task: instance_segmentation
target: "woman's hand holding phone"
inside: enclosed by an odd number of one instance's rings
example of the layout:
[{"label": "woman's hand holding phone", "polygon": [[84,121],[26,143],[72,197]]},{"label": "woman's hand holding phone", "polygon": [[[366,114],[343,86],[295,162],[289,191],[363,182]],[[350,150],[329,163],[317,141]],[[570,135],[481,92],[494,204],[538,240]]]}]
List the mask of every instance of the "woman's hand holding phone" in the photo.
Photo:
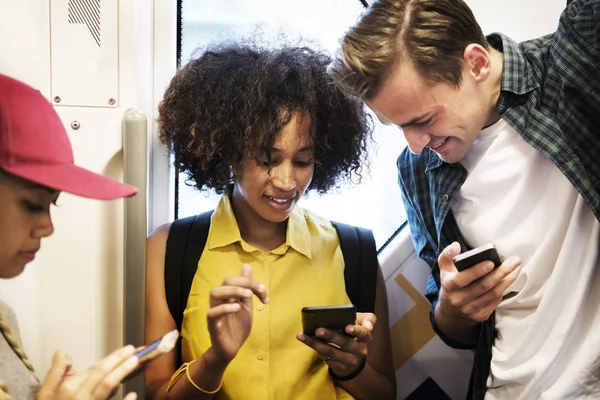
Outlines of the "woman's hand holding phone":
[{"label": "woman's hand holding phone", "polygon": [[223,362],[230,362],[237,354],[242,345],[249,336],[252,324],[252,296],[256,295],[262,303],[267,304],[269,300],[264,286],[258,282],[252,279],[252,273],[250,265],[244,264],[240,276],[228,277],[223,281],[222,285],[211,290],[210,299],[210,308],[207,313],[208,327],[211,339],[213,353]]},{"label": "woman's hand holding phone", "polygon": [[[115,351],[85,371],[77,373],[73,370],[71,358],[62,352],[55,352],[51,367],[37,395],[35,400],[68,400],[72,399],[85,400],[101,400],[108,399],[117,390],[123,379],[135,370],[139,363],[138,358],[134,355],[135,351],[134,346],[127,346]],[[123,400],[133,400],[137,398],[136,393],[129,393]]]},{"label": "woman's hand holding phone", "polygon": [[319,355],[329,366],[332,372],[337,376],[348,376],[357,370],[361,365],[368,354],[368,344],[371,340],[371,334],[376,323],[376,316],[371,313],[357,313],[357,320],[355,325],[347,325],[345,329],[346,334],[323,328],[316,329],[316,338],[309,337],[302,333],[297,335],[297,339],[316,351]]}]

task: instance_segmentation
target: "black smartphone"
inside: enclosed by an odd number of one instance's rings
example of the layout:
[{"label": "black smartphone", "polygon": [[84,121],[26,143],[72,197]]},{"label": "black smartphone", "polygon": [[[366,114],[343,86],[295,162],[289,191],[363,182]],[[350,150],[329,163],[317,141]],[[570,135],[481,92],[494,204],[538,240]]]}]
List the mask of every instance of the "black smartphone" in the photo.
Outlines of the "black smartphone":
[{"label": "black smartphone", "polygon": [[460,254],[453,258],[453,261],[458,271],[462,271],[472,267],[479,263],[486,261],[492,261],[494,264],[494,268],[499,267],[502,263],[501,259],[495,247],[492,243],[484,245]]},{"label": "black smartphone", "polygon": [[315,331],[319,328],[323,328],[338,332],[345,333],[345,327],[348,325],[354,325],[356,322],[356,307],[353,305],[344,305],[340,306],[303,307],[302,311],[302,317],[303,333],[310,337],[315,336]]}]

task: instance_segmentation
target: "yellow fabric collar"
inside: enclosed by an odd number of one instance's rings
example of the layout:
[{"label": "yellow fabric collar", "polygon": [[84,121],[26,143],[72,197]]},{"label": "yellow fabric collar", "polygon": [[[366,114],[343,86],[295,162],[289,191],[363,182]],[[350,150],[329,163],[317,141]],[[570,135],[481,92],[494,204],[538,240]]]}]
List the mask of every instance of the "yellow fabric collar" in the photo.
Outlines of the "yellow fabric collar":
[{"label": "yellow fabric collar", "polygon": [[[212,216],[211,227],[207,242],[208,248],[211,250],[229,245],[237,242],[241,243],[243,249],[248,252],[256,251],[257,249],[247,243],[242,239],[237,221],[233,212],[230,200],[228,195],[224,194],[221,198]],[[288,222],[286,236],[286,242],[271,252],[275,254],[284,254],[289,247],[311,259],[311,246],[310,235],[303,210],[296,206],[289,217]]]}]

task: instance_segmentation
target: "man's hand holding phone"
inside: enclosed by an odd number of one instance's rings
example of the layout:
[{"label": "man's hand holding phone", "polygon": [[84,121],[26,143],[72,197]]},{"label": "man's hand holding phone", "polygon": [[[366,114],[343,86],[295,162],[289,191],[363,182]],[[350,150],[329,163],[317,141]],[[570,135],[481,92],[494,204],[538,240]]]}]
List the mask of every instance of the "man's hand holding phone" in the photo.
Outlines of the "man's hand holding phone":
[{"label": "man's hand holding phone", "polygon": [[460,254],[460,245],[454,242],[441,253],[438,259],[441,284],[438,303],[435,309],[434,317],[437,325],[448,336],[464,344],[470,344],[475,343],[479,324],[488,319],[500,303],[505,291],[516,279],[520,272],[521,260],[517,257],[511,257],[495,268],[494,262],[486,260],[461,271],[457,269],[452,259]]}]

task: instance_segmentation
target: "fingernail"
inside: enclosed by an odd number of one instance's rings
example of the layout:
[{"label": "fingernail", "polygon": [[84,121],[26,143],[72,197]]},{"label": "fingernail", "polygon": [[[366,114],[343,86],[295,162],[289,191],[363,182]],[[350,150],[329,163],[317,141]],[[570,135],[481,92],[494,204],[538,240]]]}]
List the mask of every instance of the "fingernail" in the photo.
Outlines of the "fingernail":
[{"label": "fingernail", "polygon": [[260,284],[258,288],[260,292],[261,291],[266,291],[266,289],[264,285],[262,284]]},{"label": "fingernail", "polygon": [[248,289],[244,289],[243,294],[245,297],[249,297],[252,296],[252,291]]},{"label": "fingernail", "polygon": [[352,326],[348,328],[347,331],[349,333],[353,333],[355,329],[354,328],[353,326]]},{"label": "fingernail", "polygon": [[133,353],[135,351],[135,347],[132,345],[129,345],[125,346],[125,352],[128,353]]},{"label": "fingernail", "polygon": [[265,297],[264,302],[265,304],[269,303],[270,300],[269,297]]},{"label": "fingernail", "polygon": [[446,252],[450,255],[457,254],[460,252],[460,245],[456,242],[454,242],[446,248]]},{"label": "fingernail", "polygon": [[492,262],[488,262],[484,264],[484,268],[483,266],[485,272],[489,272],[493,270],[494,268],[494,263]]},{"label": "fingernail", "polygon": [[299,334],[297,338],[301,341],[304,342],[306,338],[304,334]]},{"label": "fingernail", "polygon": [[318,329],[316,333],[318,337],[319,336],[321,337],[325,335],[325,331],[321,329]]},{"label": "fingernail", "polygon": [[519,265],[521,261],[520,258],[515,256],[511,261],[511,266],[515,266]]},{"label": "fingernail", "polygon": [[55,364],[62,362],[65,358],[64,354],[62,351],[58,350],[56,350],[53,356],[52,363]]}]

